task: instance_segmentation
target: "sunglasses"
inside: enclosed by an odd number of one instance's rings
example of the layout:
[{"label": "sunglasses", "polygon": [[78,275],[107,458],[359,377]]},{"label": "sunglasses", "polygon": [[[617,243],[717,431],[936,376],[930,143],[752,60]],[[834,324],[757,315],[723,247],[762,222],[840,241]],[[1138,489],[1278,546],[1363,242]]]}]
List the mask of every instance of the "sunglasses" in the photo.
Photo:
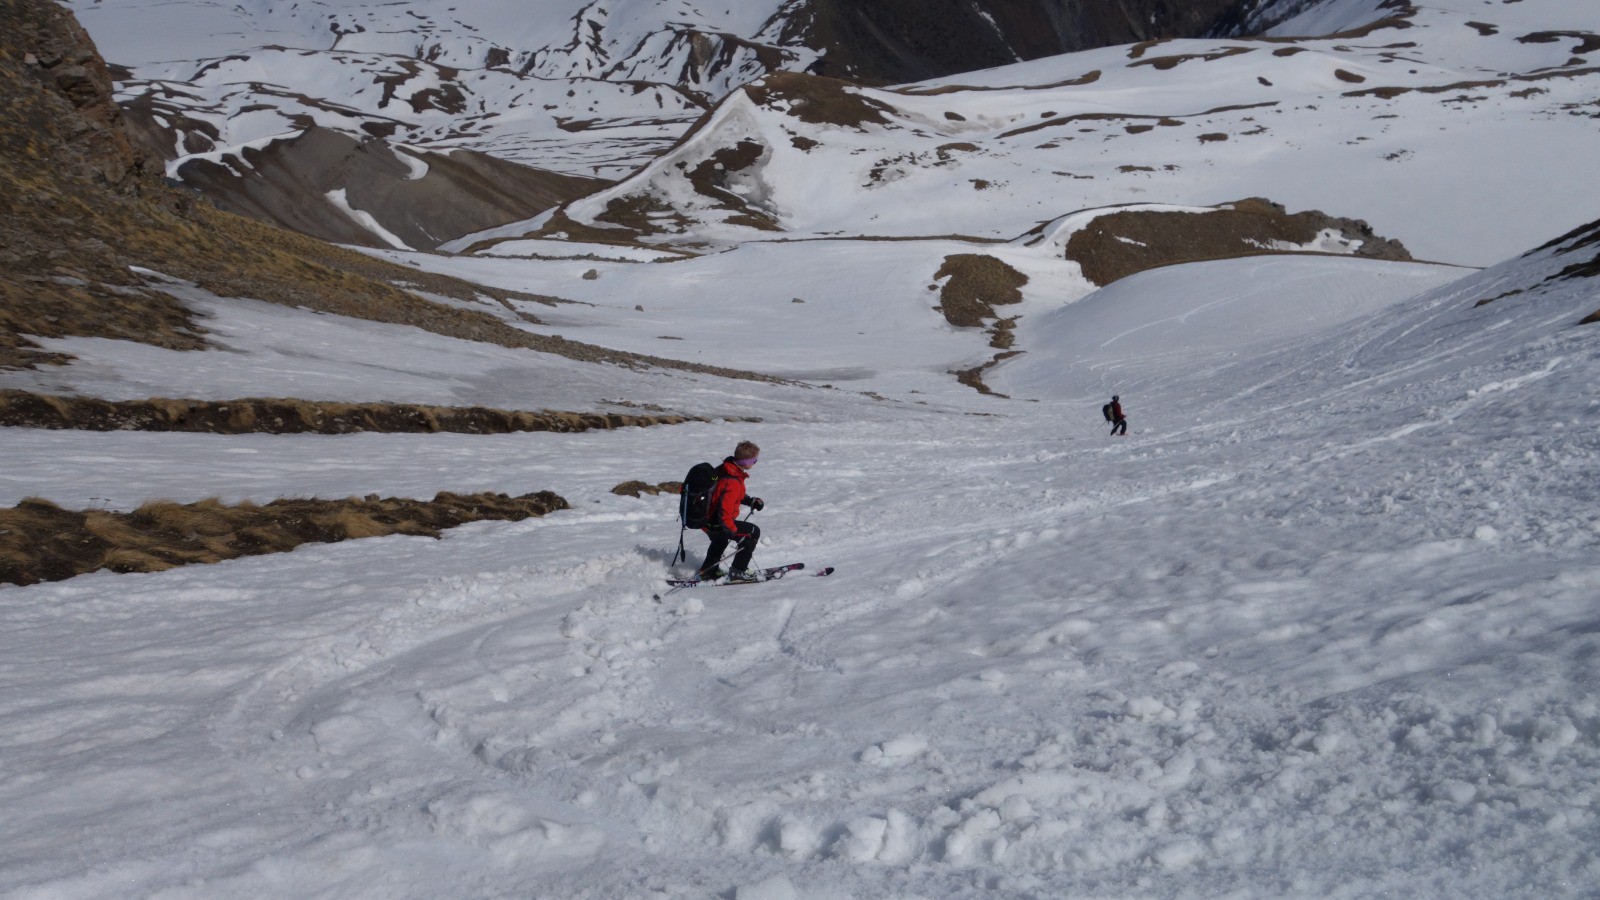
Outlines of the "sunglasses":
[{"label": "sunglasses", "polygon": [[747,469],[752,467],[759,461],[758,458],[750,458],[746,459],[736,459],[735,463],[740,466]]}]

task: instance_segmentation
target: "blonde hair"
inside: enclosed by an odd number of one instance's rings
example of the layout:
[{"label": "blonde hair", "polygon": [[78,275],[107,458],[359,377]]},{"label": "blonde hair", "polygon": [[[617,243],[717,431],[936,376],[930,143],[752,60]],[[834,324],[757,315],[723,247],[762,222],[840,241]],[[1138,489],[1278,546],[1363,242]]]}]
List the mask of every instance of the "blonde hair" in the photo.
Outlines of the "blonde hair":
[{"label": "blonde hair", "polygon": [[760,452],[760,447],[753,442],[749,441],[742,441],[736,447],[732,455],[733,459],[747,459],[759,457]]}]

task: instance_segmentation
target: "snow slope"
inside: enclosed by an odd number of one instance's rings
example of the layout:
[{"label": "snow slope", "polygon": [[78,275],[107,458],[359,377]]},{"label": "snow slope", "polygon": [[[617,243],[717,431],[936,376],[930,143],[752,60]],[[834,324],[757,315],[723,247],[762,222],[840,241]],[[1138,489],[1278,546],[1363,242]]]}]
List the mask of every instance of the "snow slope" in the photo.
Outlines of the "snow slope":
[{"label": "snow slope", "polygon": [[[1595,227],[1522,253],[1597,214],[1588,171],[1594,77],[1569,60],[1582,35],[1521,43],[1535,29],[1583,30],[1592,3],[1464,4],[1451,0],[1416,12],[1412,25],[1279,57],[1267,45],[1224,58],[1137,67],[1134,48],[970,76],[979,94],[871,94],[927,121],[838,135],[761,173],[796,240],[756,240],[712,215],[688,229],[730,249],[698,255],[541,238],[461,257],[383,251],[420,267],[580,302],[535,308],[544,334],[803,379],[777,384],[631,369],[477,345],[170,286],[203,314],[218,348],[189,354],[83,338],[39,343],[79,357],[71,366],[0,374],[0,387],[131,397],[253,395],[620,410],[648,404],[714,421],[589,434],[233,436],[0,429],[0,504],[38,495],[72,507],[130,508],[144,501],[555,489],[573,508],[525,523],[482,522],[430,538],[372,538],[148,575],[94,574],[0,593],[0,893],[20,898],[449,897],[1590,897],[1600,890],[1600,564],[1600,339]],[[1492,266],[1483,270],[1319,256],[1256,257],[1151,270],[1097,290],[1031,226],[1110,202],[1200,203],[1208,190],[1363,216],[1422,255]],[[665,481],[749,438],[765,447],[750,489],[766,500],[758,562],[837,566],[833,577],[668,593],[675,498],[613,495],[621,481]],[[1025,274],[1014,355],[984,372],[997,397],[959,386],[949,372],[995,360],[986,333],[951,326],[933,310],[946,255],[989,252]],[[1020,122],[1048,122],[1116,100],[1110,108],[1199,119],[1135,134],[1109,119],[1064,123],[1051,165],[1002,156]],[[1351,98],[1334,72],[1364,57],[1416,87],[1545,68],[1561,77],[1449,92]],[[974,100],[963,115],[977,151],[905,160],[899,177],[859,194],[841,187],[952,125],[943,104]],[[1240,98],[1256,74],[1303,90],[1290,110],[1198,113]],[[1242,114],[1284,139],[1248,155],[1195,136]],[[1092,61],[1102,77],[1034,109],[1037,86]],[[1151,172],[1111,173],[1134,156],[1073,151],[1152,139]],[[1353,0],[1306,10],[1342,28],[1376,9]],[[1098,408],[1120,393],[1132,433],[1108,438]],[[750,103],[747,132],[778,136],[787,122]],[[1492,166],[1516,150],[1535,165]]]},{"label": "snow slope", "polygon": [[[1600,713],[1594,683],[1597,511],[1597,333],[1574,322],[1600,305],[1593,279],[1542,280],[1583,256],[1546,251],[1482,273],[1314,257],[1212,263],[1148,273],[1036,317],[1025,355],[992,371],[995,383],[1033,402],[927,387],[922,404],[821,390],[801,413],[783,386],[694,385],[688,396],[772,412],[770,420],[572,435],[215,436],[5,431],[7,503],[28,494],[122,508],[145,499],[555,488],[575,509],[524,523],[480,523],[431,539],[379,538],[145,576],[94,575],[0,593],[0,717],[7,761],[0,796],[17,814],[0,823],[0,890],[19,897],[433,896],[690,897],[1003,896],[1588,896],[1600,882]],[[608,493],[622,479],[662,480],[748,436],[766,447],[751,488],[768,501],[760,561],[837,565],[834,577],[656,595],[675,540],[672,497],[632,499]],[[390,376],[355,364],[352,339],[389,340],[379,327],[350,323],[336,341],[302,348],[301,361],[375,394]],[[1122,393],[1134,433],[1107,439],[1096,408],[1107,391]],[[792,337],[824,367],[861,353],[800,329]],[[460,401],[514,398],[515,377],[454,387]],[[817,253],[841,277],[870,278],[873,259]],[[620,369],[605,396],[635,389]],[[246,341],[231,357],[269,359]]]}]

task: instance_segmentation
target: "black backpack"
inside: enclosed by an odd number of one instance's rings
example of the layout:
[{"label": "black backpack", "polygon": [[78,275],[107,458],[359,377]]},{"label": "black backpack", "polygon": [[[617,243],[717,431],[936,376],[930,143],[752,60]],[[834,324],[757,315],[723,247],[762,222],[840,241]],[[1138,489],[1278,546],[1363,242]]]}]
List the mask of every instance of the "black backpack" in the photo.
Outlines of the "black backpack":
[{"label": "black backpack", "polygon": [[1105,420],[1109,422],[1114,421],[1112,410],[1112,404],[1108,402],[1104,405],[1102,409]]},{"label": "black backpack", "polygon": [[709,523],[710,513],[710,497],[718,478],[718,468],[707,462],[702,462],[691,467],[684,479],[680,503],[679,516],[682,526],[687,529],[698,529],[706,527]]},{"label": "black backpack", "polygon": [[709,462],[702,462],[693,466],[685,476],[680,498],[679,515],[681,526],[678,552],[673,561],[674,566],[680,558],[687,559],[683,536],[683,532],[688,529],[701,529],[710,525],[710,498],[718,478],[718,468]]}]

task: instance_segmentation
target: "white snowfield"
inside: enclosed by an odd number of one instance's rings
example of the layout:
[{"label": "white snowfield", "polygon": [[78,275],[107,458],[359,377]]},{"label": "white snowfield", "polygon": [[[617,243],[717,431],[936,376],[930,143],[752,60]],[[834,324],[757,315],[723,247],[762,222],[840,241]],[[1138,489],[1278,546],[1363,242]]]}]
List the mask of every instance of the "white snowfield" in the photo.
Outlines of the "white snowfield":
[{"label": "white snowfield", "polygon": [[[0,591],[0,893],[5,898],[700,898],[1595,897],[1600,889],[1600,331],[1594,229],[1520,254],[1596,217],[1594,77],[1567,60],[1582,36],[1520,44],[1516,36],[1594,21],[1591,0],[1484,5],[1448,0],[1422,10],[1417,27],[1347,42],[1389,49],[1398,65],[1484,77],[1460,59],[1486,46],[1571,73],[1544,83],[1469,90],[1493,98],[1475,109],[1418,92],[1389,101],[1402,141],[1350,147],[1343,101],[1286,108],[1264,155],[1213,155],[1115,184],[1052,174],[1089,171],[1065,149],[1059,166],[1017,167],[982,193],[900,190],[935,180],[921,164],[863,198],[784,159],[764,169],[774,196],[798,197],[813,239],[749,242],[691,260],[524,240],[481,256],[378,254],[462,278],[580,301],[530,308],[538,334],[790,378],[779,384],[603,365],[169,287],[201,315],[215,349],[187,354],[105,340],[40,340],[74,364],[0,375],[0,387],[124,398],[260,396],[617,411],[649,406],[710,418],[699,424],[578,434],[239,436],[0,429],[0,506],[38,495],[70,508],[132,509],[143,501],[556,490],[573,508],[523,523],[481,522],[430,538],[371,538],[147,575],[98,574]],[[1484,270],[1322,255],[1268,256],[1150,270],[1098,290],[1031,227],[1109,203],[1211,204],[1254,195],[1366,217],[1423,256],[1492,266]],[[757,563],[837,567],[832,577],[668,592],[677,498],[616,496],[619,482],[673,480],[745,439],[764,447],[748,487],[766,501]],[[1012,356],[982,373],[994,396],[959,385],[952,374],[995,360],[987,333],[952,326],[935,311],[946,256],[989,252],[1025,274]],[[1205,111],[1204,80],[1138,81],[1141,74],[1223,73],[1240,60],[1308,61],[1262,48],[1244,56],[1128,70],[1125,96],[1154,104],[1181,85]],[[1306,11],[1319,30],[1362,24],[1381,12],[1374,0],[1334,0]],[[849,240],[850,235],[951,235],[957,222],[992,224],[994,240]],[[1062,60],[962,77],[976,87],[1044,83],[1030,71]],[[1109,437],[1099,407],[1117,393],[1131,420],[1127,437]],[[993,94],[996,114],[1017,114],[1021,90]],[[1037,217],[1000,208],[1003,196],[1039,204]],[[328,12],[302,2],[294,23]],[[1532,163],[1487,165],[1514,150]]]},{"label": "white snowfield", "polygon": [[[989,373],[1001,401],[953,385],[876,400],[848,391],[727,382],[686,385],[681,401],[769,414],[768,420],[560,436],[221,436],[5,431],[4,497],[127,508],[145,499],[555,489],[575,508],[523,523],[475,523],[434,539],[376,538],[151,575],[100,574],[0,592],[0,803],[0,892],[19,897],[547,897],[1590,896],[1600,885],[1600,706],[1594,686],[1600,590],[1598,330],[1574,323],[1600,305],[1592,280],[1539,282],[1584,255],[1520,259],[1483,273],[1322,257],[1275,257],[1157,270],[1032,318],[1020,356]],[[676,534],[673,497],[619,498],[608,488],[627,479],[668,480],[746,437],[765,447],[750,488],[767,500],[758,562],[837,566],[832,578],[662,593]],[[363,330],[381,348],[385,329],[353,322],[298,356],[304,371],[376,388],[390,377],[357,362]],[[232,353],[192,354],[226,393],[276,367],[264,327],[232,333]],[[494,378],[463,377],[457,400],[515,401],[522,377],[568,377],[503,361]],[[140,373],[142,349],[99,349],[89,386]],[[862,349],[796,329],[815,366],[844,368]],[[1108,438],[1097,407],[1118,391],[1133,423],[1128,438]],[[631,372],[592,367],[603,397],[636,389]],[[868,267],[818,254],[846,282]]]}]

